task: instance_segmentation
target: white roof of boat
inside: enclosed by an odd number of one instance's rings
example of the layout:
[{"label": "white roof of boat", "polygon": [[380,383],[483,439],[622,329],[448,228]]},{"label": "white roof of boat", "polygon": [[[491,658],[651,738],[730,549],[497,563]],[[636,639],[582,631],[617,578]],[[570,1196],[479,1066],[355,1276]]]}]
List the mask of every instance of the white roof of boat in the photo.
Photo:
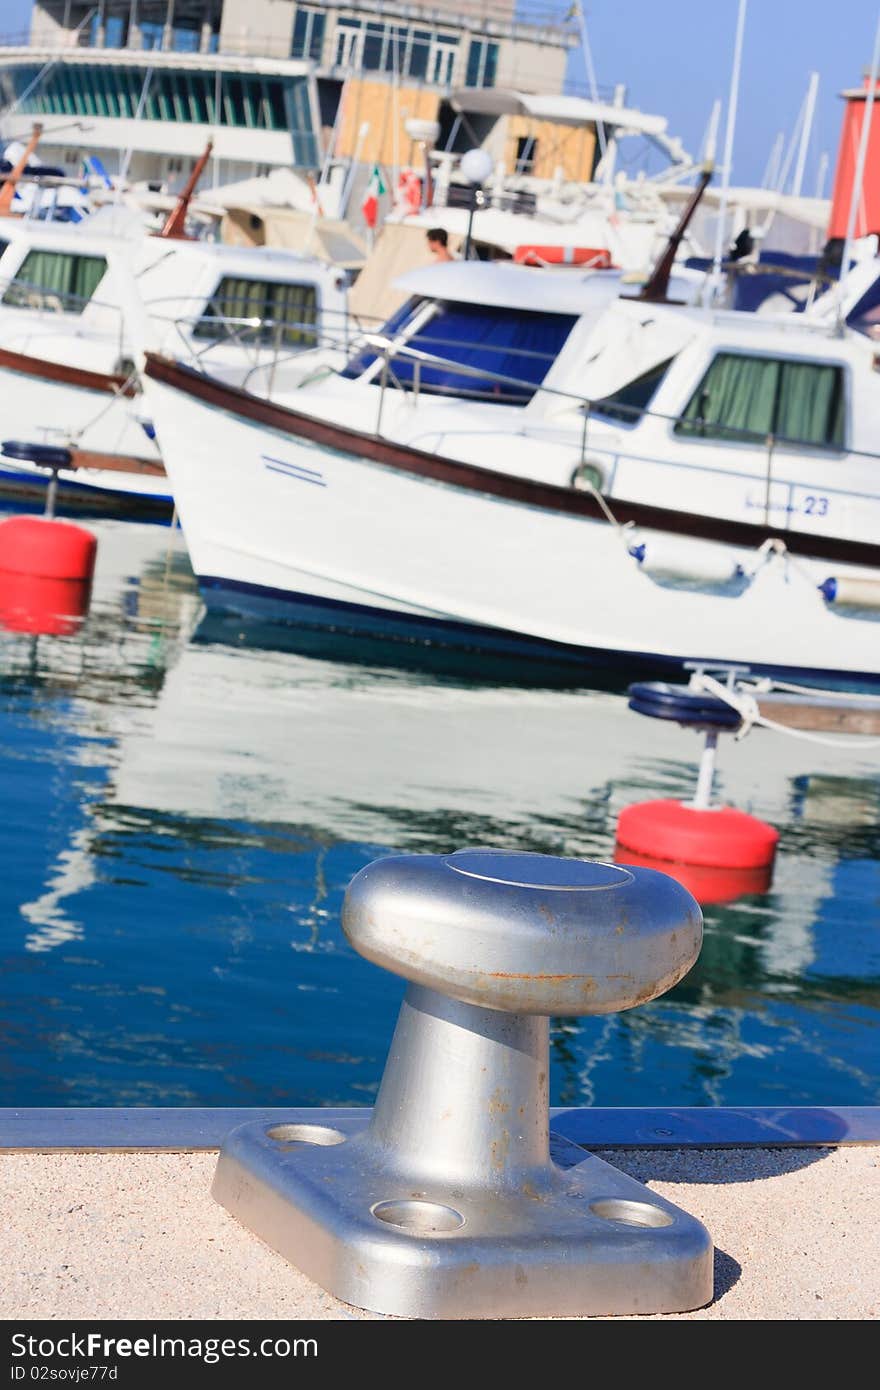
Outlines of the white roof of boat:
[{"label": "white roof of boat", "polygon": [[531,268],[508,263],[470,260],[423,267],[408,272],[394,280],[395,287],[415,296],[552,313],[580,314],[618,295],[621,277],[617,271],[584,272],[576,270]]},{"label": "white roof of boat", "polygon": [[[414,269],[393,280],[394,287],[414,296],[542,312],[575,315],[593,313],[621,295],[634,297],[638,295],[643,280],[623,276],[619,270],[588,271],[572,268],[549,269],[520,266],[507,261],[493,262],[470,260],[445,263]],[[670,297],[683,303],[692,303],[703,278],[702,273],[678,269],[670,279]]]},{"label": "white roof of boat", "polygon": [[665,322],[687,325],[701,335],[733,347],[808,356],[817,360],[836,359],[856,353],[861,356],[873,352],[874,345],[861,334],[848,329],[842,334],[824,322],[811,320],[803,313],[784,312],[767,314],[720,308],[708,308],[693,304],[630,302],[621,297],[609,309],[609,315],[642,318],[648,310],[650,317],[645,323]]},{"label": "white roof of boat", "polygon": [[461,88],[451,92],[450,103],[456,111],[493,115],[517,114],[565,124],[580,125],[597,122],[649,135],[660,135],[666,132],[669,122],[663,117],[646,113],[637,110],[569,95],[542,95],[497,88]]},{"label": "white roof of boat", "polygon": [[106,213],[119,215],[104,217],[104,208],[79,224],[9,220],[8,224],[0,224],[0,253],[3,241],[23,240],[28,247],[104,256],[122,253],[126,258],[136,254],[140,265],[165,262],[172,252],[176,257],[197,258],[200,263],[218,265],[231,273],[249,276],[271,274],[283,280],[298,280],[307,266],[311,278],[340,273],[337,268],[312,256],[284,248],[256,247],[237,247],[227,243],[198,240],[166,239],[148,234],[142,219],[124,207],[117,209],[107,207]]}]

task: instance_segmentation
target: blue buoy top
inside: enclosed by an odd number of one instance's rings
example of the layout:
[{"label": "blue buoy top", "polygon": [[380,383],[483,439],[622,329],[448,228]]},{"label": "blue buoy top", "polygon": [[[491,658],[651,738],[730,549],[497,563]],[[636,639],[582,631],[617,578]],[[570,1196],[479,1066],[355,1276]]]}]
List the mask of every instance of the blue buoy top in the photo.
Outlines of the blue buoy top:
[{"label": "blue buoy top", "polygon": [[685,685],[675,685],[664,682],[645,682],[631,685],[628,690],[630,709],[646,716],[674,721],[685,727],[707,730],[739,728],[743,720],[738,711],[719,697],[696,691]]},{"label": "blue buoy top", "polygon": [[2,452],[5,457],[28,461],[38,466],[53,469],[72,468],[72,452],[67,448],[28,441],[8,440],[2,442]]}]

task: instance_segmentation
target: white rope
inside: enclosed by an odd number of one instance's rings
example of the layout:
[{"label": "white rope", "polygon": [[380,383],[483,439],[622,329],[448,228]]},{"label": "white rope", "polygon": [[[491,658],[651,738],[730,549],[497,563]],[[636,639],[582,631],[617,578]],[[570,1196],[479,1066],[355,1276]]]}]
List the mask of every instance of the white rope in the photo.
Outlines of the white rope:
[{"label": "white rope", "polygon": [[87,421],[77,430],[71,432],[68,436],[70,443],[78,443],[85,432],[97,424],[113,407],[121,397],[125,397],[130,387],[138,380],[138,373],[136,368],[125,379],[123,383],[113,386],[111,399],[105,406],[100,409],[96,416]]},{"label": "white rope", "polygon": [[619,537],[624,540],[629,540],[629,533],[635,529],[635,524],[632,520],[622,524],[618,521],[606,499],[599,489],[584,477],[577,485],[576,490],[588,492],[597,502],[606,519],[615,529]]},{"label": "white rope", "polygon": [[763,727],[803,741],[839,748],[860,750],[880,745],[880,738],[845,740],[835,735],[828,737],[809,731],[794,728],[770,719],[761,712],[759,704],[751,690],[731,688],[702,672],[692,674],[689,682],[690,688],[698,692],[710,694],[732,707],[741,716],[742,724],[734,737],[739,742],[756,726]]},{"label": "white rope", "polygon": [[827,697],[833,696],[835,700],[846,700],[875,705],[880,707],[880,696],[806,686],[765,677],[754,677],[749,679],[753,689],[767,694],[773,690],[788,693]]}]

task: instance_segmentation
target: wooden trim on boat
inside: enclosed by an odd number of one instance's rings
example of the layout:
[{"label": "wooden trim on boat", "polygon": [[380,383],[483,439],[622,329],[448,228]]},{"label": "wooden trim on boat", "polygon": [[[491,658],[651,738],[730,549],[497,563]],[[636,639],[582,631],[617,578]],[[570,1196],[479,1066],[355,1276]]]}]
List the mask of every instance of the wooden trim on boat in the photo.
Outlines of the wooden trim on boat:
[{"label": "wooden trim on boat", "polygon": [[96,470],[162,477],[168,476],[161,460],[151,460],[130,456],[114,455],[76,449],[71,451],[71,467],[80,470]]},{"label": "wooden trim on boat", "polygon": [[139,394],[139,386],[120,373],[105,373],[84,369],[64,363],[47,360],[0,347],[0,368],[51,381],[59,382],[83,389],[133,397]]},{"label": "wooden trim on boat", "polygon": [[[295,411],[219,381],[157,354],[147,353],[145,375],[215,407],[276,430],[415,475],[543,509],[600,520],[604,514],[596,498],[587,492],[500,472],[440,456]],[[813,558],[875,567],[880,566],[880,545],[808,533],[675,510],[615,498],[611,501],[617,521],[666,532],[692,536],[746,548],[756,548],[769,537],[778,536],[792,553]]]}]

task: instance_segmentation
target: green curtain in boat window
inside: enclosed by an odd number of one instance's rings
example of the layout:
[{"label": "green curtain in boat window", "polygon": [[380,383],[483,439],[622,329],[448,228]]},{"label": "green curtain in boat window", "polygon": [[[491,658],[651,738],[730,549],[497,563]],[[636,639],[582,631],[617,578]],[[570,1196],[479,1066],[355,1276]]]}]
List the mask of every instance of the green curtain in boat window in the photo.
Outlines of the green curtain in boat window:
[{"label": "green curtain in boat window", "polygon": [[718,353],[675,428],[676,432],[704,438],[762,442],[771,434],[780,441],[837,449],[844,447],[844,387],[842,367],[836,365],[726,353]]},{"label": "green curtain in boat window", "polygon": [[701,383],[676,426],[676,432],[714,439],[748,440],[752,436],[764,439],[772,430],[780,366],[777,361],[767,358],[721,353],[715,357]]},{"label": "green curtain in boat window", "polygon": [[43,307],[55,298],[67,312],[80,313],[94,293],[108,267],[104,258],[33,249],[28,252],[13,281],[8,285],[2,302],[20,307]]},{"label": "green curtain in boat window", "polygon": [[[260,281],[234,277],[224,277],[208,303],[203,316],[193,328],[194,337],[219,340],[238,331],[245,342],[279,343],[286,346],[312,346],[316,343],[317,293],[315,285]],[[216,323],[218,319],[240,320],[250,318],[265,321],[257,331],[246,330],[242,325]]]},{"label": "green curtain in boat window", "polygon": [[827,445],[842,449],[844,442],[844,394],[841,368],[833,365],[789,361],[783,364],[780,383],[774,432],[781,439],[817,445]]}]

